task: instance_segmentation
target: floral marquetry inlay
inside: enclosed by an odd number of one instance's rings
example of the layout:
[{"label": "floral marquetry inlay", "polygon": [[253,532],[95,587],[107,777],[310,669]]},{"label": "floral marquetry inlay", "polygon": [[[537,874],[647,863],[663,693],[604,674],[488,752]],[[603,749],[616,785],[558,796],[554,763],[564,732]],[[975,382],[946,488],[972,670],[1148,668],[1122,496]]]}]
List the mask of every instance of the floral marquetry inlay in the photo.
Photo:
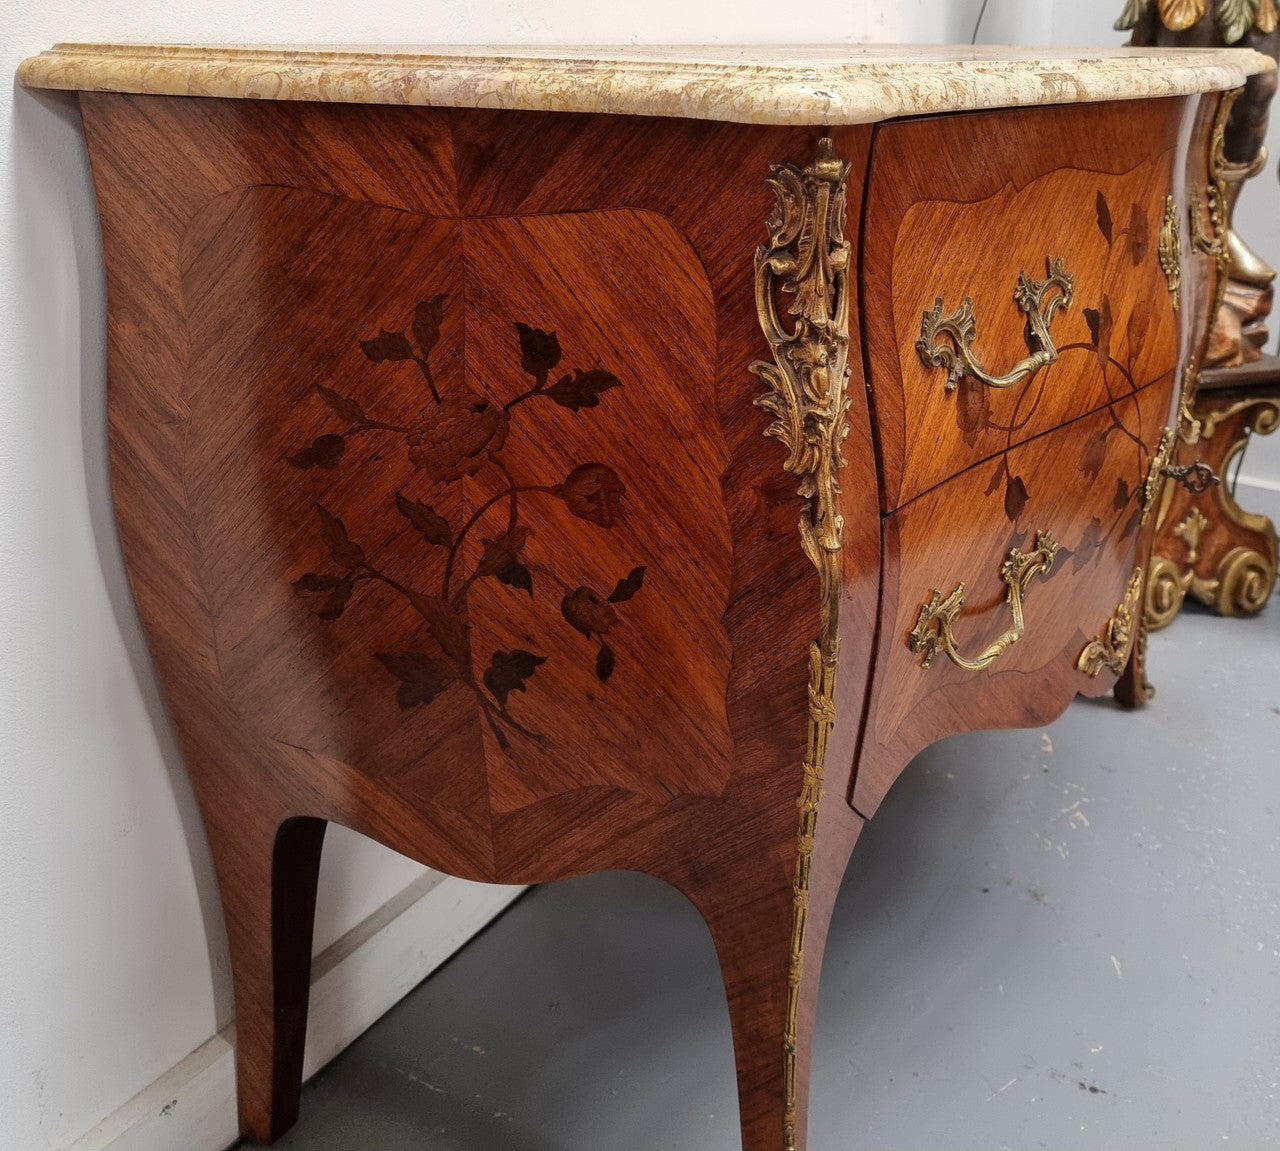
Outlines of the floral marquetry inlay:
[{"label": "floral marquetry inlay", "polygon": [[[288,458],[296,469],[338,469],[350,438],[372,435],[400,438],[410,463],[441,489],[488,469],[500,476],[499,490],[458,526],[429,503],[391,492],[387,501],[419,536],[422,548],[446,555],[439,585],[408,585],[377,566],[338,515],[321,503],[315,505],[318,529],[332,559],[330,570],[305,572],[294,584],[295,594],[315,600],[320,619],[337,620],[353,603],[361,589],[377,582],[396,591],[421,618],[433,649],[373,653],[396,683],[396,698],[402,710],[430,704],[452,684],[461,683],[473,692],[500,745],[507,746],[504,727],[538,739],[509,710],[512,692],[522,692],[548,657],[522,648],[493,650],[479,679],[473,674],[468,595],[476,580],[491,579],[526,592],[531,600],[549,584],[566,624],[597,644],[594,675],[604,685],[615,671],[617,656],[607,637],[620,622],[619,607],[641,590],[646,569],[642,564],[621,575],[610,591],[564,581],[555,571],[527,563],[522,552],[532,530],[521,499],[537,493],[561,501],[574,516],[608,530],[621,514],[625,486],[614,468],[597,461],[581,462],[557,485],[518,485],[500,456],[512,429],[512,411],[521,404],[547,401],[576,413],[599,406],[603,394],[622,385],[617,376],[601,368],[563,370],[558,335],[517,321],[522,371],[531,379],[528,387],[502,406],[474,393],[443,397],[434,378],[430,362],[449,297],[438,294],[418,304],[407,330],[385,330],[359,343],[366,358],[375,363],[406,361],[416,364],[431,402],[422,421],[412,426],[381,420],[357,397],[320,384],[315,389],[341,431],[326,431]],[[464,545],[473,532],[481,536],[482,552],[468,570],[463,561]]]}]

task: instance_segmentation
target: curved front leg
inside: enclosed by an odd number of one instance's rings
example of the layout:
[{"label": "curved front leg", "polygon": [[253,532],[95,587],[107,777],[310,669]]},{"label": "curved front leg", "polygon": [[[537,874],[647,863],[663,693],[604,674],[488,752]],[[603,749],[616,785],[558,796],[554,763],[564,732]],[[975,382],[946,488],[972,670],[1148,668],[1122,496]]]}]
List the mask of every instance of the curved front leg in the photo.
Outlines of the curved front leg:
[{"label": "curved front leg", "polygon": [[[807,863],[808,886],[803,896],[797,891],[791,866],[771,864],[767,869],[755,866],[758,860],[744,860],[740,872],[719,874],[710,882],[704,872],[697,886],[678,884],[702,914],[712,934],[725,987],[734,1045],[743,1151],[806,1151],[810,1069],[821,967],[828,929],[844,871],[864,821],[838,800],[823,806],[823,826]],[[802,943],[796,940],[797,909],[802,909]]]}]

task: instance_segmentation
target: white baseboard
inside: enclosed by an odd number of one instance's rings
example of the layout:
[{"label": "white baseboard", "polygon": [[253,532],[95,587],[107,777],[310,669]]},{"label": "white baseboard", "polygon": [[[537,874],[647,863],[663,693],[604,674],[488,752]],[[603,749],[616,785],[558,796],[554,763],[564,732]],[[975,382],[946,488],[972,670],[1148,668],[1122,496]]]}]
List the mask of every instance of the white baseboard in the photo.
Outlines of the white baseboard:
[{"label": "white baseboard", "polygon": [[[424,978],[446,960],[526,889],[522,887],[474,884],[432,872],[421,877],[313,959],[304,1075],[309,1078],[354,1040]],[[223,1151],[238,1139],[234,1058],[233,1025],[215,1035],[69,1147],[73,1151]]]},{"label": "white baseboard", "polygon": [[1237,487],[1254,488],[1280,494],[1280,480],[1268,478],[1260,475],[1242,474],[1237,478]]}]

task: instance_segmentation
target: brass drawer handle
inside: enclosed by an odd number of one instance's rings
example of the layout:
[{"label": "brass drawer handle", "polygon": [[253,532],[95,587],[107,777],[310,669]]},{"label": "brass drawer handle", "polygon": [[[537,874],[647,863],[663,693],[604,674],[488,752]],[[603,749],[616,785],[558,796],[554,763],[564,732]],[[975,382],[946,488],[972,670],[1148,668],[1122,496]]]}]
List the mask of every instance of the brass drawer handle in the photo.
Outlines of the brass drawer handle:
[{"label": "brass drawer handle", "polygon": [[[976,336],[976,324],[971,297],[966,296],[956,311],[943,316],[943,298],[936,298],[934,309],[923,313],[921,332],[915,346],[926,367],[944,366],[948,373],[945,387],[948,392],[955,390],[963,376],[969,376],[992,388],[1007,388],[1020,382],[1042,367],[1057,361],[1059,355],[1048,328],[1059,307],[1070,307],[1073,295],[1073,276],[1065,271],[1061,258],[1050,258],[1046,260],[1047,279],[1034,280],[1021,270],[1013,296],[1019,308],[1027,317],[1025,337],[1030,355],[1014,364],[1006,375],[990,376],[972,354],[970,346]],[[938,341],[944,335],[951,343]]]},{"label": "brass drawer handle", "polygon": [[1048,531],[1037,531],[1034,550],[1027,553],[1012,548],[1001,566],[1001,579],[1007,585],[1006,600],[1013,616],[1013,625],[973,659],[966,658],[958,652],[952,628],[963,607],[965,599],[965,584],[961,581],[945,600],[935,590],[929,603],[921,607],[916,624],[909,637],[911,651],[924,654],[919,666],[927,669],[938,651],[943,651],[954,664],[967,670],[978,671],[990,665],[1024,635],[1023,601],[1027,585],[1034,575],[1046,576],[1050,571],[1059,546]]}]

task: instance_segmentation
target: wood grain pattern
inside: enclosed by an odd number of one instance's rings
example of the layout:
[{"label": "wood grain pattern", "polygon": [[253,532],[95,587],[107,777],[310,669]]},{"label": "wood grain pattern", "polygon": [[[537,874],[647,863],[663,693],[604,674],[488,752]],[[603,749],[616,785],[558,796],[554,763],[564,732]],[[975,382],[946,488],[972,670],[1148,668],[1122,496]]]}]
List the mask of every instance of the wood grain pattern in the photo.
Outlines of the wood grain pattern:
[{"label": "wood grain pattern", "polygon": [[[1175,365],[1176,321],[1155,249],[1166,195],[1172,192],[1182,101],[1153,102],[1096,109],[1052,108],[911,121],[878,128],[872,162],[864,269],[864,303],[875,416],[882,454],[884,511],[891,510],[979,459],[985,459],[1137,388],[1170,378]],[[1051,328],[1061,359],[1020,385],[997,391],[967,378],[953,394],[944,391],[945,372],[923,364],[914,346],[924,313],[941,297],[948,312],[971,296],[978,329],[974,349],[990,373],[1000,373],[1027,354],[1023,316],[1012,300],[1020,272],[1042,279],[1049,257],[1060,257],[1075,280],[1075,301],[1056,315]],[[1110,357],[1105,373],[1095,362]]]},{"label": "wood grain pattern", "polygon": [[[589,117],[84,96],[109,272],[113,477],[130,574],[205,817],[226,906],[236,976],[242,1129],[261,1141],[280,1134],[296,1114],[315,834],[276,833],[337,820],[453,875],[523,883],[618,866],[646,870],[681,887],[707,918],[722,961],[735,1035],[745,1145],[777,1151],[798,794],[807,720],[807,646],[816,626],[816,582],[794,535],[800,501],[753,401],[760,385],[745,369],[762,351],[749,260],[771,206],[764,178],[777,159],[809,160],[817,131]],[[823,824],[815,867],[830,878],[811,910],[799,1064],[804,1083],[826,914],[861,821],[845,807]],[[848,586],[849,733],[832,785],[847,789],[874,609],[876,561]],[[875,486],[864,387],[854,374],[854,456],[844,499],[856,555],[876,555]],[[536,387],[516,323],[556,336],[562,357],[542,384],[570,398],[592,370],[617,378],[576,410],[544,395],[509,404]],[[455,599],[464,582],[470,656],[440,681],[448,632],[421,597]],[[521,728],[483,713],[490,653],[523,651],[546,662],[508,670],[505,710]],[[455,539],[481,513],[457,554],[450,597],[440,596],[448,548],[427,538],[444,530]],[[443,293],[438,335],[425,356],[414,313]],[[838,143],[863,172],[869,129],[847,129]],[[504,536],[516,570],[475,576]],[[518,525],[530,534],[511,548],[509,487],[520,489]],[[608,595],[642,566],[641,585],[621,603]],[[506,411],[505,438],[486,426],[497,406]],[[435,436],[444,414],[457,419],[459,436]],[[615,657],[601,676],[602,639]]]},{"label": "wood grain pattern", "polygon": [[[627,211],[456,223],[283,188],[254,188],[208,234],[198,216],[187,245],[199,255],[183,270],[191,357],[189,490],[205,548],[201,575],[215,620],[218,663],[242,714],[263,736],[356,766],[410,799],[418,795],[483,820],[580,788],[618,788],[661,802],[677,794],[717,794],[728,780],[732,751],[724,704],[730,652],[720,621],[729,586],[729,540],[717,479],[726,461],[723,441],[698,416],[711,397],[714,327],[709,290],[693,250],[658,216]],[[675,286],[687,302],[684,322],[646,359],[640,322]],[[407,328],[426,296],[428,357],[407,359]],[[673,425],[690,429],[660,460],[642,452]],[[255,293],[260,301],[233,337],[223,319]],[[330,540],[337,521],[360,554],[338,555]],[[583,300],[633,301],[634,312],[581,307]],[[689,554],[706,556],[698,568],[671,561]],[[651,702],[642,716],[630,706],[638,695]],[[679,376],[686,386],[673,396],[664,384]],[[644,262],[627,258],[637,245],[651,253]],[[666,660],[688,676],[670,683]],[[684,500],[678,522],[665,509]],[[617,590],[633,571],[640,584]]]},{"label": "wood grain pattern", "polygon": [[[767,354],[754,301],[752,258],[774,204],[766,180],[773,163],[811,163],[821,131],[640,117],[82,94],[107,259],[112,480],[130,577],[207,827],[227,920],[235,976],[241,1129],[261,1142],[278,1137],[297,1115],[316,868],[326,821],[340,822],[450,874],[513,884],[613,868],[636,868],[672,882],[700,909],[718,950],[733,1028],[744,1149],[783,1151],[783,1059],[796,906],[797,813],[810,712],[808,653],[818,627],[818,585],[796,528],[803,503],[747,366]],[[836,716],[811,859],[797,1025],[798,1151],[804,1149],[809,1063],[823,942],[841,876],[863,822],[912,751],[958,727],[1042,721],[1076,693],[1108,687],[1073,670],[1077,652],[1113,612],[1152,529],[1133,516],[1147,460],[1191,352],[1187,324],[1175,325],[1153,251],[1138,259],[1131,203],[1148,213],[1209,127],[1193,99],[1131,106],[1053,109],[887,125],[846,127],[829,134],[849,168],[847,237],[860,239],[863,304],[851,317],[850,400],[838,509],[844,519]],[[937,377],[907,386],[903,331],[922,291],[967,292],[1003,316],[1018,268],[1054,249],[1082,254],[1073,343],[1028,414],[1017,397],[995,399],[967,441]],[[960,631],[974,644],[998,629],[995,574],[1008,547],[1049,526],[1071,552],[1028,600],[1029,638],[988,676],[918,669],[903,644],[921,594],[959,577],[974,588]],[[1112,342],[1087,329],[1093,291],[1110,299]],[[994,320],[984,356],[1016,347],[1016,330]],[[1109,240],[1097,217],[1097,191],[1118,203]],[[921,270],[947,251],[950,271],[936,289]],[[977,259],[955,256],[963,232],[981,236]]]},{"label": "wood grain pattern", "polygon": [[[1061,712],[1076,694],[1099,695],[1115,684],[1108,670],[1091,679],[1076,669],[1077,656],[1115,612],[1135,567],[1142,565],[1143,487],[1161,431],[1175,415],[1174,391],[1168,380],[976,466],[899,509],[885,520],[886,577],[877,667],[852,801],[858,812],[871,816],[893,780],[915,753],[944,734],[972,728],[1025,727],[1045,723]],[[1031,580],[1025,598],[1026,634],[987,669],[973,673],[939,656],[925,669],[907,642],[920,608],[934,590],[947,594],[962,580],[969,594],[956,629],[965,654],[981,650],[1010,625],[1000,567],[1010,548],[1031,549],[1036,531],[1049,530],[1061,547],[1048,575]],[[1027,496],[1015,517],[1008,515],[1001,478],[1007,472],[1023,477]]]}]

